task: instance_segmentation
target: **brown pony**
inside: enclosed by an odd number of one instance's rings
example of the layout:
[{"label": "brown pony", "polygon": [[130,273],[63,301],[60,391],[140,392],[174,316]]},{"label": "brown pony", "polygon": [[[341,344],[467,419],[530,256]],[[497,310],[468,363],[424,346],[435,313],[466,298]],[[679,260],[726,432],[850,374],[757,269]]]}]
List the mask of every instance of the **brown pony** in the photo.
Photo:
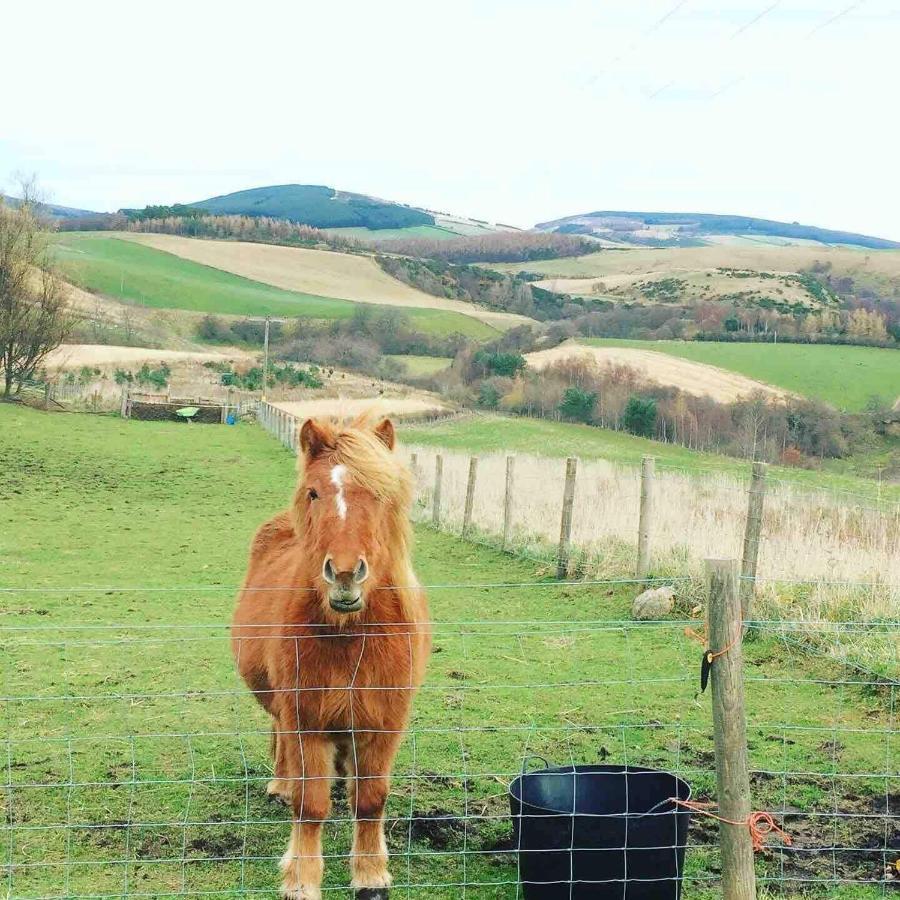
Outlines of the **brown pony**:
[{"label": "brown pony", "polygon": [[412,492],[410,474],[394,454],[395,432],[389,419],[372,428],[362,420],[344,428],[307,419],[300,431],[300,475],[292,507],[261,526],[252,543],[248,573],[237,603],[232,629],[232,644],[238,670],[273,721],[274,777],[267,790],[288,800],[293,810],[292,834],[282,862],[283,896],[297,900],[320,900],[323,869],[321,830],[331,808],[330,787],[337,770],[346,775],[350,808],[355,818],[351,863],[352,885],[359,900],[386,899],[390,882],[383,816],[393,761],[407,724],[413,696],[422,680],[430,647],[427,601],[410,566],[411,534],[408,515]]}]

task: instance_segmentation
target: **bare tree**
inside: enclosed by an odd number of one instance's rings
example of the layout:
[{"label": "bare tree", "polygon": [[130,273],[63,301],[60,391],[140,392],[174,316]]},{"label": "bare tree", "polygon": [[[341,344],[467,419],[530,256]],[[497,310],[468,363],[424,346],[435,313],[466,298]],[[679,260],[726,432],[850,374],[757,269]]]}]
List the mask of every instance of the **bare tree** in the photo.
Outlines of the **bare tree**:
[{"label": "bare tree", "polygon": [[70,314],[68,287],[55,275],[51,262],[49,240],[49,224],[42,218],[32,182],[23,183],[23,198],[14,205],[0,201],[0,369],[3,379],[2,399],[7,399],[32,377],[50,352],[62,343],[71,331],[73,320]]}]

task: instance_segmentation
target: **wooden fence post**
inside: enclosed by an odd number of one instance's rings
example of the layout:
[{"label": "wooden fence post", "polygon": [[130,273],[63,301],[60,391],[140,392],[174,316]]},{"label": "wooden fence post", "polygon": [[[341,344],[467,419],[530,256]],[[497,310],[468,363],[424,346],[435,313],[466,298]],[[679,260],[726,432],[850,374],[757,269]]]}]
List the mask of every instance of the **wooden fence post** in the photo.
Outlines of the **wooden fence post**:
[{"label": "wooden fence post", "polygon": [[44,390],[43,407],[45,411],[49,409],[50,393],[50,382],[46,381],[44,385]]},{"label": "wooden fence post", "polygon": [[651,456],[642,457],[638,547],[637,578],[645,578],[650,570],[650,555],[653,507],[653,487],[655,467],[655,459]]},{"label": "wooden fence post", "polygon": [[478,458],[474,456],[470,458],[462,529],[462,535],[465,539],[470,529],[472,516],[477,475]]},{"label": "wooden fence post", "polygon": [[708,646],[713,653],[720,652],[712,663],[710,672],[719,816],[736,823],[720,822],[719,832],[724,900],[756,900],[756,890],[752,841],[747,821],[751,811],[744,700],[741,612],[737,559],[706,559],[709,592],[708,603]]},{"label": "wooden fence post", "polygon": [[443,464],[443,458],[441,454],[435,455],[435,476],[433,494],[432,525],[439,528],[441,520],[441,499]]},{"label": "wooden fence post", "polygon": [[509,455],[506,459],[506,470],[504,504],[502,550],[509,550],[512,524],[513,506],[514,468],[515,457]]},{"label": "wooden fence post", "polygon": [[742,553],[740,593],[742,618],[746,622],[751,616],[753,599],[755,594],[757,569],[766,485],[767,465],[763,462],[753,462],[749,492],[747,515]]},{"label": "wooden fence post", "polygon": [[568,570],[571,539],[572,520],[577,462],[577,458],[569,457],[566,464],[566,473],[563,497],[559,546],[557,564],[557,578],[562,579],[566,577]]}]

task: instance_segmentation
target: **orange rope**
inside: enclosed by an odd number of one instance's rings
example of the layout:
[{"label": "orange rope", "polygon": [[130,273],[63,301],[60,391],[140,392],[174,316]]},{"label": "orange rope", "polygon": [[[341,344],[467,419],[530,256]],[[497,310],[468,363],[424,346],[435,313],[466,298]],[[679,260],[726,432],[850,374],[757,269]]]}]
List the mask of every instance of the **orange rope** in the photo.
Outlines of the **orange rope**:
[{"label": "orange rope", "polygon": [[770,813],[763,811],[751,812],[746,820],[733,820],[725,818],[711,811],[715,803],[684,800],[676,798],[669,798],[671,802],[697,813],[709,816],[720,822],[736,826],[748,827],[754,852],[759,852],[765,849],[767,838],[773,834],[778,835],[787,846],[792,844],[791,838],[775,821]]},{"label": "orange rope", "polygon": [[[740,640],[742,633],[742,628],[738,628],[738,632],[732,641],[723,649],[716,651],[708,651],[707,656],[710,663],[716,658],[725,654],[735,646]],[[684,628],[685,635],[690,638],[695,640],[705,647],[707,642],[705,635],[696,631],[689,627]]]}]

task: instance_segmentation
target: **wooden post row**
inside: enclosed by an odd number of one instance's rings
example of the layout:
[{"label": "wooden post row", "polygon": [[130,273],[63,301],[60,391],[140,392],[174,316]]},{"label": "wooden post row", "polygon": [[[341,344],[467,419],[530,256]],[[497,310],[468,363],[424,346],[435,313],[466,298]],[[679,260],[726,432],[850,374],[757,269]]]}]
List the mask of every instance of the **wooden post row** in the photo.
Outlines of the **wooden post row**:
[{"label": "wooden post row", "polygon": [[654,493],[653,488],[655,465],[655,459],[649,455],[642,458],[639,520],[637,578],[645,578],[650,570],[650,555]]},{"label": "wooden post row", "polygon": [[720,820],[720,842],[723,900],[755,900],[756,894],[753,850],[748,821],[751,810],[744,697],[741,615],[737,560],[707,559],[706,563],[708,582],[708,647],[715,655],[710,673],[718,803]]},{"label": "wooden post row", "polygon": [[745,622],[751,618],[753,601],[756,587],[755,583],[758,561],[766,486],[766,464],[762,462],[753,462],[748,501],[748,507],[742,554],[740,592],[742,617]]},{"label": "wooden post row", "polygon": [[515,459],[512,455],[506,458],[506,472],[504,502],[502,550],[508,550],[510,545],[513,511],[514,464]]},{"label": "wooden post row", "polygon": [[577,458],[571,457],[567,459],[561,518],[560,536],[557,561],[557,578],[562,579],[566,577],[568,571],[571,542],[572,517],[577,466]]},{"label": "wooden post row", "polygon": [[470,458],[462,530],[462,536],[466,537],[470,531],[473,510],[475,489],[477,474],[478,458],[474,456]]},{"label": "wooden post row", "polygon": [[439,528],[441,521],[441,501],[443,464],[443,459],[441,454],[437,454],[435,458],[435,476],[433,494],[432,525]]}]

